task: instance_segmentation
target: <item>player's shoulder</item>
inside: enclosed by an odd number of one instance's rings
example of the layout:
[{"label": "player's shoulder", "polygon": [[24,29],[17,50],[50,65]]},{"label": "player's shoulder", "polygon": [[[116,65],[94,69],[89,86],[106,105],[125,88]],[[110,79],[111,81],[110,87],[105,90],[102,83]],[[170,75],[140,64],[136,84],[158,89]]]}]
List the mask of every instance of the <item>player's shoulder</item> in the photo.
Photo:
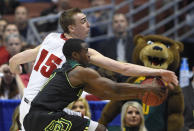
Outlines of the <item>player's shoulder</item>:
[{"label": "player's shoulder", "polygon": [[61,36],[61,33],[51,32],[53,33],[49,33],[46,38],[50,38],[51,37],[56,38]]},{"label": "player's shoulder", "polygon": [[58,41],[56,40],[60,39],[61,33],[56,33],[52,32],[54,33],[50,33],[44,38],[43,45],[45,43],[46,44],[52,42],[50,41],[54,42],[52,41]]}]

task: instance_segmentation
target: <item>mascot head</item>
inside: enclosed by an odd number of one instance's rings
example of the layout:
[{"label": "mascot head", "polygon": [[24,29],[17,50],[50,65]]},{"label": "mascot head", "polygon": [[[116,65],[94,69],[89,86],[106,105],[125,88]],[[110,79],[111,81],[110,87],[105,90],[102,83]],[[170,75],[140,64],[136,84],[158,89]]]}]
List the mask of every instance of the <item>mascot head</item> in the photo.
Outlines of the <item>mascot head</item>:
[{"label": "mascot head", "polygon": [[137,63],[135,64],[143,65],[147,67],[155,68],[160,69],[166,69],[174,71],[178,68],[180,60],[180,52],[184,51],[183,50],[183,45],[181,42],[175,41],[169,38],[159,35],[150,35],[144,36],[140,35],[136,35],[134,39],[135,48],[134,49],[133,58],[133,62]]}]

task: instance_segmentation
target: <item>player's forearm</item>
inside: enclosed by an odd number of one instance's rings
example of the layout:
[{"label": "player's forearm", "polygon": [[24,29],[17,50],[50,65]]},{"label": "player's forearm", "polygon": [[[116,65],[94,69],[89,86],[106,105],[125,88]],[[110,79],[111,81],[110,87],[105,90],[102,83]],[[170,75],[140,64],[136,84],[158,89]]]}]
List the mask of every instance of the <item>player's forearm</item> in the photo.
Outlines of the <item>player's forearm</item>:
[{"label": "player's forearm", "polygon": [[29,62],[33,59],[32,56],[32,54],[31,56],[29,51],[25,51],[20,53],[19,53],[15,55],[11,58],[10,57],[9,64],[12,65],[18,65],[23,64]]},{"label": "player's forearm", "polygon": [[161,76],[161,70],[159,69],[155,69],[143,66],[133,64],[127,63],[122,63],[123,65],[122,73],[123,75],[138,76]]},{"label": "player's forearm", "polygon": [[19,70],[16,68],[19,68],[19,65],[22,64],[34,61],[36,58],[38,51],[39,47],[38,47],[34,49],[30,49],[19,53],[15,55],[11,58],[10,57],[9,64],[9,65],[11,72],[15,73],[17,71],[15,70]]},{"label": "player's forearm", "polygon": [[90,53],[91,52],[94,54],[90,54],[90,62],[93,64],[106,69],[112,71],[122,74],[126,76],[161,76],[160,69],[154,69],[146,67],[133,64],[120,62],[109,58],[102,55],[98,52],[94,50],[90,49]]},{"label": "player's forearm", "polygon": [[103,92],[105,93],[103,99],[120,100],[139,99],[140,99],[146,91],[150,91],[152,89],[148,87],[150,86],[145,85],[135,84],[124,83],[120,83],[113,86],[112,85],[112,89],[108,91],[104,90]]}]

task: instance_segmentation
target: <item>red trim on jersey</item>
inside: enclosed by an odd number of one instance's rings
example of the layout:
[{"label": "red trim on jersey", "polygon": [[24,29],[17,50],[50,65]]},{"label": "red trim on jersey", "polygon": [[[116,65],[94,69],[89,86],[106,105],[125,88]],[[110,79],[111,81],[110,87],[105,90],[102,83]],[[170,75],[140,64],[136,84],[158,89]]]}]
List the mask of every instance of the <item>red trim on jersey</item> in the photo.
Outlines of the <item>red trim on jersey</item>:
[{"label": "red trim on jersey", "polygon": [[63,35],[65,34],[61,34],[60,38],[64,40],[69,40]]}]

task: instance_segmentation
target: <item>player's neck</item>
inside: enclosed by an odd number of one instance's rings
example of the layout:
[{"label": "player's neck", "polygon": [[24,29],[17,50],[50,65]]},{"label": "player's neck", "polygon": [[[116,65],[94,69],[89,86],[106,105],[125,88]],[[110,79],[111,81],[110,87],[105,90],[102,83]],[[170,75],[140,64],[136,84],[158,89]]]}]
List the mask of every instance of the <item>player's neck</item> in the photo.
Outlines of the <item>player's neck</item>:
[{"label": "player's neck", "polygon": [[73,38],[70,34],[64,33],[64,37],[68,39]]},{"label": "player's neck", "polygon": [[67,59],[67,63],[73,67],[77,65],[79,65],[81,64],[77,61],[73,59]]},{"label": "player's neck", "polygon": [[68,59],[67,57],[67,63],[71,63],[80,64],[77,60],[72,59]]},{"label": "player's neck", "polygon": [[64,33],[64,36],[68,39],[73,38],[82,39],[84,38],[81,38],[75,34],[69,33],[70,34]]}]

